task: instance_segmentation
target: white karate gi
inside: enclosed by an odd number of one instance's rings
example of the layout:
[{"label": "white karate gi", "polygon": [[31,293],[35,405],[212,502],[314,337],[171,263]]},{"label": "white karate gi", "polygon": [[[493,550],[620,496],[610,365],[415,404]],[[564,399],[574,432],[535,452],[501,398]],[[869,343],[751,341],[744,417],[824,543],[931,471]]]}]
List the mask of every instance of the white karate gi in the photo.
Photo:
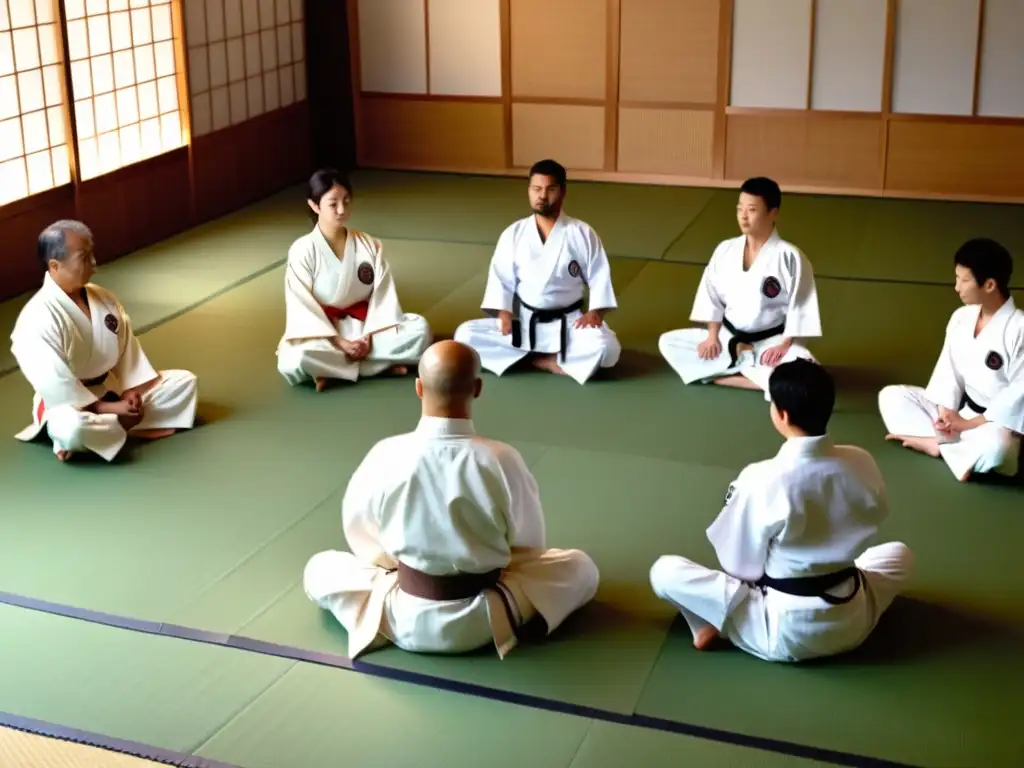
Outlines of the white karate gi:
[{"label": "white karate gi", "polygon": [[531,307],[543,310],[561,310],[582,301],[588,291],[588,309],[613,309],[617,307],[608,258],[600,238],[588,224],[563,214],[559,217],[546,241],[542,241],[534,216],[521,219],[507,228],[500,237],[493,255],[481,308],[491,312],[508,311],[520,320],[521,345],[513,346],[513,334],[501,335],[496,318],[468,320],[456,329],[454,339],[474,348],[480,356],[482,367],[499,376],[529,353],[552,354],[561,352],[561,324],[566,323],[566,346],[564,360],[560,354],[557,362],[567,374],[582,385],[600,368],[610,368],[618,363],[622,346],[606,322],[597,328],[573,328],[575,321],[585,313],[582,307],[566,313],[564,319],[535,323],[535,346],[530,346]]},{"label": "white karate gi", "polygon": [[196,375],[184,370],[155,371],[132,330],[130,318],[115,296],[108,290],[92,284],[86,286],[90,318],[76,304],[47,274],[41,287],[19,314],[12,336],[12,352],[22,372],[34,390],[32,424],[16,435],[17,440],[32,441],[46,428],[55,452],[89,450],[111,462],[124,445],[128,436],[115,414],[97,414],[83,410],[110,393],[117,395],[160,377],[160,381],[143,395],[143,419],[131,431],[191,428],[194,424],[198,396]]},{"label": "white karate gi", "polygon": [[[881,390],[878,400],[881,417],[889,434],[910,437],[940,437],[940,455],[955,476],[960,480],[970,473],[996,473],[1012,476],[1018,471],[1021,437],[1024,426],[1024,315],[1010,297],[993,316],[983,330],[974,337],[981,306],[970,305],[959,308],[953,313],[947,326],[945,340],[927,388],[893,384]],[[933,427],[941,406],[956,411],[965,419],[972,419],[984,413],[989,422],[963,432],[947,443]],[[964,395],[982,410],[978,411],[966,402]]]},{"label": "white karate gi", "polygon": [[[516,643],[515,631],[539,612],[551,632],[596,594],[599,575],[594,562],[581,551],[546,549],[544,519],[537,485],[519,453],[506,444],[476,436],[471,421],[423,417],[414,432],[385,439],[372,448],[350,480],[343,501],[343,525],[351,552],[327,551],[312,556],[303,574],[307,597],[332,613],[349,633],[349,657],[389,641],[406,650],[417,652],[460,653],[494,643],[502,658]],[[436,576],[503,570],[498,584],[470,599],[435,601],[413,596],[399,589],[397,562]],[[516,619],[510,620],[498,591],[510,599]]]},{"label": "white karate gi", "polygon": [[[776,229],[764,244],[749,270],[744,268],[745,235],[723,241],[717,246],[702,275],[690,316],[691,321],[701,323],[723,323],[719,336],[722,350],[713,360],[702,360],[697,353],[697,346],[708,338],[708,330],[701,328],[682,329],[666,332],[659,338],[659,351],[685,384],[707,381],[736,374],[743,375],[761,388],[768,400],[768,384],[773,368],[760,362],[763,352],[779,344],[784,336],[795,339],[820,337],[822,332],[813,266],[798,247],[780,238]],[[738,331],[756,333],[784,326],[781,331],[753,344],[753,349],[738,354],[735,364],[731,364],[729,341],[734,335],[723,325],[726,318]],[[795,340],[779,364],[799,358],[815,360],[806,347]]]},{"label": "white karate gi", "polygon": [[[432,340],[428,322],[421,316],[403,312],[390,268],[384,256],[381,242],[359,231],[349,230],[342,258],[337,257],[319,228],[315,226],[311,232],[299,238],[289,249],[285,278],[286,328],[277,350],[278,370],[291,386],[316,378],[340,379],[354,382],[360,377],[371,377],[398,365],[415,365]],[[370,353],[363,360],[353,361],[331,341],[338,338],[354,341],[372,334]],[[358,318],[360,310],[365,313],[365,321]]]},{"label": "white karate gi", "polygon": [[[835,446],[828,436],[789,439],[774,458],[747,466],[730,487],[723,510],[707,532],[724,571],[711,570],[680,556],[663,556],[652,567],[649,578],[656,594],[678,607],[694,633],[709,625],[742,650],[766,660],[791,662],[839,654],[862,644],[909,577],[913,567],[912,551],[899,542],[866,547],[889,512],[883,478],[868,452],[853,446]],[[845,601],[835,605],[820,597],[797,596],[754,584],[764,575],[777,579],[831,574],[853,566],[860,570],[860,586],[855,593],[856,575],[826,592]]]}]

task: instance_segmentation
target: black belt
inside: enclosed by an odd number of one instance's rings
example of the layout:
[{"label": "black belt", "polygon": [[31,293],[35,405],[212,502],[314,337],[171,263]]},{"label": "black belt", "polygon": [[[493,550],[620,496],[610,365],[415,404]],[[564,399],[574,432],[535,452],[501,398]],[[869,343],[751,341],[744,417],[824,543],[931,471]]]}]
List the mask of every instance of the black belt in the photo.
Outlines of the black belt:
[{"label": "black belt", "polygon": [[[818,597],[833,605],[837,605],[847,603],[855,597],[861,586],[861,575],[858,568],[852,566],[833,573],[814,576],[797,577],[776,579],[765,574],[756,582],[755,586],[773,589],[777,591],[796,596],[805,597]],[[832,589],[851,578],[856,578],[854,591],[847,597],[839,598],[827,593]]]},{"label": "black belt", "polygon": [[105,382],[106,379],[109,374],[109,372],[96,377],[89,379],[81,379],[80,383],[89,388],[97,386]]},{"label": "black belt", "polygon": [[565,361],[568,338],[567,316],[571,313],[584,307],[584,302],[582,298],[573,304],[562,308],[544,309],[533,307],[526,303],[516,294],[513,299],[512,345],[518,348],[522,348],[522,334],[519,308],[524,307],[531,311],[529,326],[529,345],[531,352],[536,344],[536,324],[560,321],[560,352],[561,362]]},{"label": "black belt", "polygon": [[784,332],[785,328],[785,322],[774,327],[765,330],[752,332],[739,330],[726,318],[723,318],[723,325],[732,335],[728,342],[727,348],[730,356],[730,368],[736,364],[738,356],[737,351],[739,343],[748,343],[752,344],[775,336]]},{"label": "black belt", "polygon": [[975,412],[979,414],[984,414],[988,408],[979,405],[968,396],[966,392],[963,392],[958,410],[962,410],[965,405],[970,407]]}]

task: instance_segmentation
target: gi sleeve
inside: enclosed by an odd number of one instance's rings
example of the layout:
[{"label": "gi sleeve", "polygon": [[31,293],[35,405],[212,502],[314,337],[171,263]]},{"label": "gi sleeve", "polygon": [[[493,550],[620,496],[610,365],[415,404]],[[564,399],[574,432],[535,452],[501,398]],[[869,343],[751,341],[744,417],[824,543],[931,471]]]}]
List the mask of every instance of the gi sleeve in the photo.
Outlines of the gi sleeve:
[{"label": "gi sleeve", "polygon": [[585,245],[587,252],[587,270],[586,281],[589,295],[588,304],[588,310],[609,310],[617,308],[617,301],[614,290],[609,260],[601,239],[593,228],[587,226],[584,233]]},{"label": "gi sleeve", "polygon": [[385,257],[382,243],[378,240],[372,240],[362,232],[357,235],[359,245],[368,251],[374,265],[374,284],[368,303],[367,316],[363,326],[365,335],[400,324],[405,317],[399,301],[397,290],[390,267]]},{"label": "gi sleeve", "polygon": [[726,303],[717,283],[721,278],[719,274],[722,256],[729,247],[729,241],[725,241],[716,248],[704,270],[696,292],[693,305],[691,310],[690,321],[698,323],[722,323],[726,309]]},{"label": "gi sleeve", "polygon": [[379,442],[364,458],[351,477],[342,499],[342,521],[345,537],[352,553],[363,562],[388,569],[397,568],[398,563],[387,554],[382,544],[379,515],[383,499],[379,478],[386,475],[386,450]]},{"label": "gi sleeve", "polygon": [[39,394],[48,409],[67,405],[79,410],[87,408],[98,400],[78,379],[71,370],[68,359],[70,342],[59,320],[50,313],[38,310],[19,318],[12,336],[12,353],[21,371],[35,392]]},{"label": "gi sleeve", "polygon": [[518,280],[515,272],[514,253],[515,248],[513,227],[509,227],[500,236],[490,263],[484,297],[480,308],[485,310],[513,312],[513,297],[516,291]]},{"label": "gi sleeve", "polygon": [[925,398],[938,405],[959,412],[961,400],[965,390],[963,379],[957,371],[952,358],[952,344],[959,325],[960,316],[955,312],[947,325],[946,333],[943,346],[925,391]]},{"label": "gi sleeve", "polygon": [[293,341],[316,338],[332,338],[337,336],[337,330],[315,298],[312,291],[316,258],[313,245],[305,240],[300,240],[290,247],[285,272],[285,302],[286,318],[284,336],[284,341]]},{"label": "gi sleeve", "polygon": [[812,265],[808,259],[797,249],[786,251],[782,257],[783,270],[788,279],[789,298],[784,335],[789,338],[814,338],[822,335],[819,305]]},{"label": "gi sleeve", "polygon": [[723,569],[731,575],[744,581],[755,582],[763,575],[771,541],[781,532],[783,526],[779,515],[772,514],[771,504],[785,503],[783,498],[773,499],[768,478],[754,478],[745,470],[728,489],[723,509],[707,531],[708,538],[715,550]]},{"label": "gi sleeve", "polygon": [[519,452],[510,446],[503,446],[496,454],[504,475],[508,496],[507,529],[509,547],[513,550],[546,549],[546,527],[539,489],[535,479]]},{"label": "gi sleeve", "polygon": [[1013,347],[1007,371],[1008,383],[993,399],[985,414],[987,421],[994,423],[1019,435],[1024,435],[1024,330],[1022,330]]}]

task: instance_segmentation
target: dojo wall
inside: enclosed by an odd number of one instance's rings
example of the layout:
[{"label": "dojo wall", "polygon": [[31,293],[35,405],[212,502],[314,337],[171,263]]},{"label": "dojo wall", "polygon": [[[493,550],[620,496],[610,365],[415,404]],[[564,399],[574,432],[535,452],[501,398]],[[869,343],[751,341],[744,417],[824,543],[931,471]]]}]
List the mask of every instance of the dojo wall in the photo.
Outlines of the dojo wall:
[{"label": "dojo wall", "polygon": [[[35,237],[44,226],[58,218],[79,218],[96,232],[98,259],[106,261],[154,243],[197,224],[235,210],[306,177],[311,164],[311,123],[306,92],[306,0],[173,0],[172,5],[180,114],[187,139],[182,147],[92,178],[82,179],[72,166],[70,182],[0,207],[0,300],[36,287],[42,273],[35,256]],[[64,108],[69,127],[69,154],[75,146],[75,110]],[[53,0],[55,8],[62,12],[67,0]],[[81,97],[68,92],[65,105]],[[321,38],[317,48],[326,48]]]},{"label": "dojo wall", "polygon": [[1024,18],[1020,0],[348,0],[357,154],[361,166],[491,173],[520,173],[536,159],[553,155],[578,178],[730,187],[750,175],[771,174],[789,189],[834,193],[1005,200],[1024,200]]}]

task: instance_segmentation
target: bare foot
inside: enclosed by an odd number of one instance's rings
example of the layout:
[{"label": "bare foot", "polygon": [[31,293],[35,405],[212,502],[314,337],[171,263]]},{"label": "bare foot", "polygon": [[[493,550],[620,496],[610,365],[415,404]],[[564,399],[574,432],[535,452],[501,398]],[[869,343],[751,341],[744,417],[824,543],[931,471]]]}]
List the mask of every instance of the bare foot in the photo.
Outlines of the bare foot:
[{"label": "bare foot", "polygon": [[60,462],[65,463],[71,459],[73,455],[72,451],[63,450],[59,450],[56,454],[56,456]]},{"label": "bare foot", "polygon": [[567,375],[566,373],[557,362],[557,358],[553,355],[537,355],[531,360],[534,367],[540,370],[559,375]]},{"label": "bare foot", "polygon": [[715,642],[719,638],[719,634],[715,627],[709,625],[701,628],[694,635],[694,647],[699,650],[708,650]]},{"label": "bare foot", "polygon": [[326,389],[327,385],[327,379],[324,377],[317,377],[315,380],[315,388],[318,393],[322,392]]},{"label": "bare foot", "polygon": [[403,376],[407,375],[408,371],[407,366],[403,365],[395,365],[390,368],[389,372],[393,375],[399,376]]},{"label": "bare foot", "polygon": [[132,436],[143,439],[154,440],[164,438],[172,435],[178,430],[171,428],[164,429],[150,429],[133,431]]},{"label": "bare foot", "polygon": [[885,440],[890,440],[899,441],[904,447],[921,452],[936,458],[940,456],[939,443],[937,438],[930,438],[903,436],[888,434]]},{"label": "bare foot", "polygon": [[760,391],[760,387],[752,381],[746,377],[741,375],[733,375],[713,380],[716,385],[749,390],[756,390]]},{"label": "bare foot", "polygon": [[964,483],[968,482],[972,476],[972,470],[968,469],[959,479],[959,482]]}]

